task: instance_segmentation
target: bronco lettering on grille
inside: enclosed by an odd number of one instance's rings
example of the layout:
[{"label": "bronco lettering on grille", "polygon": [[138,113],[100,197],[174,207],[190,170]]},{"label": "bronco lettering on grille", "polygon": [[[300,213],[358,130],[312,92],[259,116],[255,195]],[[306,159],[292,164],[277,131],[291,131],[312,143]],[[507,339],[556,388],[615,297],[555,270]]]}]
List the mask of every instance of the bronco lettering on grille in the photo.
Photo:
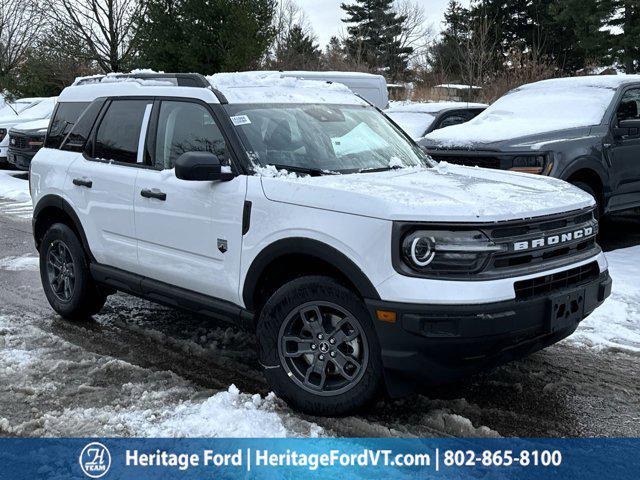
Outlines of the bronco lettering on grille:
[{"label": "bronco lettering on grille", "polygon": [[513,243],[513,247],[514,251],[519,251],[546,247],[591,237],[594,233],[594,227],[585,227],[577,230],[535,239],[516,242]]}]

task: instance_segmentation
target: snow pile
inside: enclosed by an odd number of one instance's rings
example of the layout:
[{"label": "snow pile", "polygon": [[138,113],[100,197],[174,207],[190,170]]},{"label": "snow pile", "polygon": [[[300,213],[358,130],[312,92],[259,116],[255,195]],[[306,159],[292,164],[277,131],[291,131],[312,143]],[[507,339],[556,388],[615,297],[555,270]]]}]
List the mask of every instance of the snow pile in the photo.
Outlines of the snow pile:
[{"label": "snow pile", "polygon": [[28,255],[17,256],[13,256],[2,258],[0,258],[0,270],[17,271],[37,271],[39,268],[39,258],[31,256],[27,254]]},{"label": "snow pile", "polygon": [[30,202],[31,200],[28,181],[15,178],[8,171],[0,171],[0,197],[19,202]]},{"label": "snow pile", "polygon": [[254,165],[254,175],[256,176],[270,178],[284,178],[292,180],[299,178],[298,174],[294,172],[290,172],[285,169],[279,169],[272,165],[262,166],[258,165]]},{"label": "snow pile", "polygon": [[638,265],[640,265],[640,245],[628,248],[621,249],[606,253],[613,282],[612,294],[608,300],[591,315],[581,323],[577,330],[567,341],[572,344],[589,347],[600,350],[626,351],[640,354],[640,282],[638,278]]},{"label": "snow pile", "polygon": [[591,126],[600,124],[615,94],[617,87],[626,82],[640,81],[640,76],[622,76],[611,76],[577,77],[547,80],[523,86],[513,90],[498,100],[476,118],[464,124],[448,127],[428,134],[426,138],[441,146],[450,147],[460,147],[469,146],[479,143],[487,143],[559,130]]},{"label": "snow pile", "polygon": [[354,94],[343,84],[309,80],[303,80],[293,77],[287,77],[278,72],[266,71],[259,71],[255,72],[220,73],[206,77],[212,87],[222,92],[230,103],[328,103],[348,105],[368,105],[365,101]]},{"label": "snow pile", "polygon": [[[0,316],[0,432],[20,436],[129,436],[266,437],[317,436],[325,434],[322,428],[296,416],[272,394],[264,397],[242,393],[232,385],[227,391],[215,392],[199,387],[169,371],[153,370],[111,357],[95,353],[52,333],[49,321],[42,324],[30,317]],[[93,335],[78,325],[76,333],[82,336]]]},{"label": "snow pile", "polygon": [[463,102],[425,102],[403,101],[391,101],[388,110],[385,110],[386,113],[393,112],[407,112],[430,113],[439,112],[445,109],[458,108],[485,108],[489,106],[483,103]]}]

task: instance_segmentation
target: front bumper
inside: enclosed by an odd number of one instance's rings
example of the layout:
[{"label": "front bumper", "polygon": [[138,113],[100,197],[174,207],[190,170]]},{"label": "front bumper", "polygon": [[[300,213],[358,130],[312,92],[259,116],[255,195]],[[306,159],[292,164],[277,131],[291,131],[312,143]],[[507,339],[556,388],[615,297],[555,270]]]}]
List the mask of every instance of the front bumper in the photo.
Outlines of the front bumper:
[{"label": "front bumper", "polygon": [[[429,384],[445,383],[515,359],[521,358],[557,342],[573,333],[579,323],[611,294],[612,281],[606,269],[596,278],[568,288],[557,290],[525,300],[512,300],[481,304],[423,305],[370,300],[366,301],[374,322],[380,344],[388,391],[393,396],[401,396],[415,389],[417,378]],[[377,320],[378,310],[397,313],[395,322]]]},{"label": "front bumper", "polygon": [[28,171],[32,160],[36,152],[26,152],[9,148],[7,159],[9,161],[7,162],[13,165],[17,168],[21,170]]}]

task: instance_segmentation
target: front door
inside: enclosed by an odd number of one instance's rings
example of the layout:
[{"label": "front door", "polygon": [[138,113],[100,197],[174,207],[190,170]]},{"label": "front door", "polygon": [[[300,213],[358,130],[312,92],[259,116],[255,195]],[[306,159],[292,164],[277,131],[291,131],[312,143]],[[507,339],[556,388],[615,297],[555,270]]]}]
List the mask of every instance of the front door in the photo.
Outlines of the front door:
[{"label": "front door", "polygon": [[609,157],[611,164],[611,177],[614,188],[613,192],[612,205],[619,208],[640,204],[640,129],[629,129],[624,135],[616,134],[619,122],[625,120],[640,120],[640,88],[634,88],[628,90],[624,93],[616,113],[616,117],[612,123],[613,133],[613,141],[609,150]]},{"label": "front door", "polygon": [[222,163],[231,161],[224,137],[206,105],[190,101],[164,100],[159,103],[148,139],[153,167],[139,172],[135,190],[135,220],[138,251],[139,271],[144,276],[193,291],[237,303],[242,233],[242,215],[246,189],[246,176],[239,176],[228,182],[187,181],[176,178],[173,167],[176,159],[183,153],[190,151],[208,151],[218,155]]}]

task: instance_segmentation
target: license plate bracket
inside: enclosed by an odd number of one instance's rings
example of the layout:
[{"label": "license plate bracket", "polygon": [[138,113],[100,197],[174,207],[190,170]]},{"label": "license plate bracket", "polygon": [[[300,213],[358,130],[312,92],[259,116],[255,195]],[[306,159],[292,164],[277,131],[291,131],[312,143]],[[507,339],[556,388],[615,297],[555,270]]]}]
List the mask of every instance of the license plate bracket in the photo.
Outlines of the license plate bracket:
[{"label": "license plate bracket", "polygon": [[550,309],[548,317],[548,332],[553,333],[565,328],[573,326],[583,319],[584,315],[585,295],[585,289],[579,289],[570,292],[566,292],[552,296],[550,300]]}]

